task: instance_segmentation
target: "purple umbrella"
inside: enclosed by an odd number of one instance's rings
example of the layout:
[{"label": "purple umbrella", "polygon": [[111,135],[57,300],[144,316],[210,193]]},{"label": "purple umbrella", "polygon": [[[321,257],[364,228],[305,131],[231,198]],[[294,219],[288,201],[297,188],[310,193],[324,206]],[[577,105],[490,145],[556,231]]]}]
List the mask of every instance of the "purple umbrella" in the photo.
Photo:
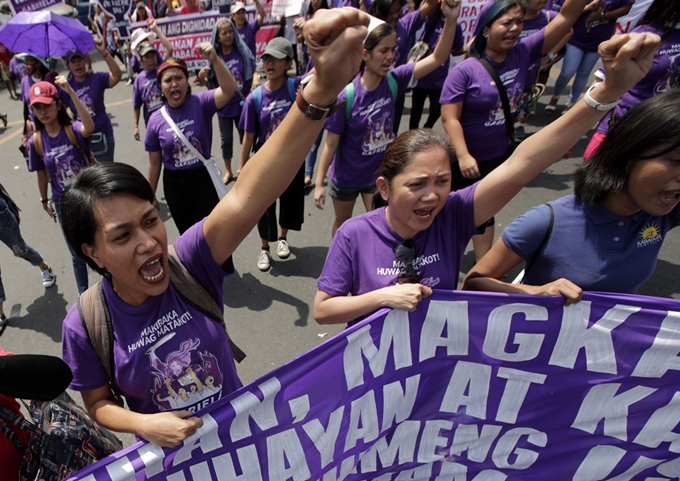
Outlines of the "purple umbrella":
[{"label": "purple umbrella", "polygon": [[78,49],[85,54],[94,49],[94,42],[91,34],[77,19],[65,17],[47,10],[31,12],[20,12],[6,23],[0,27],[0,40],[11,52],[32,54],[44,57],[52,57],[63,56],[70,50]]}]

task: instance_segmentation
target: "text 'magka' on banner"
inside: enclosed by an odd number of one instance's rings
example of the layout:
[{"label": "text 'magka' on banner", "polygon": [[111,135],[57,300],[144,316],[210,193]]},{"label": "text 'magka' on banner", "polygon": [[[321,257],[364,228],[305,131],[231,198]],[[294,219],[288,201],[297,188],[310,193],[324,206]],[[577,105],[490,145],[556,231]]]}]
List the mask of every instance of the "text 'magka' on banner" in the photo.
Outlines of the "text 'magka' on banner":
[{"label": "text 'magka' on banner", "polygon": [[437,291],[413,312],[381,311],[201,412],[204,426],[177,449],[163,449],[141,442],[80,472],[73,480],[285,480],[474,481],[529,480],[660,480],[680,477],[680,435],[676,433],[680,417],[680,301],[634,296],[586,294],[581,302],[565,307],[563,298]]}]

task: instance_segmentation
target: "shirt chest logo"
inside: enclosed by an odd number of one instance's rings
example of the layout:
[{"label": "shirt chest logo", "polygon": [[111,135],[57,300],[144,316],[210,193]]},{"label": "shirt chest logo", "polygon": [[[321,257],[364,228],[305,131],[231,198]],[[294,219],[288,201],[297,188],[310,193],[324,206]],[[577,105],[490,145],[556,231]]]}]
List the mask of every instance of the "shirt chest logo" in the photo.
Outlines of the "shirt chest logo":
[{"label": "shirt chest logo", "polygon": [[640,233],[640,239],[637,243],[637,248],[645,247],[662,241],[662,238],[659,225],[655,222],[651,222],[642,229]]}]

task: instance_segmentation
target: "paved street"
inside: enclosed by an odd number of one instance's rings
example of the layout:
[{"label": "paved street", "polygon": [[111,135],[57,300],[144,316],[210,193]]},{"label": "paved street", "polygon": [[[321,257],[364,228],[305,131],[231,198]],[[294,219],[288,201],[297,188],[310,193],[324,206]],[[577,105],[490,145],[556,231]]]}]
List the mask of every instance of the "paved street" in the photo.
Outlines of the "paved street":
[{"label": "paved street", "polygon": [[[226,318],[232,336],[249,356],[238,368],[243,381],[249,382],[327,339],[342,328],[317,325],[312,318],[311,307],[315,293],[315,282],[322,268],[330,238],[332,208],[329,201],[326,211],[316,210],[310,190],[307,195],[304,227],[302,233],[290,232],[289,237],[292,253],[288,260],[278,261],[275,254],[272,270],[261,273],[255,265],[259,247],[258,233],[254,229],[234,255],[237,273],[225,282]],[[0,348],[20,353],[42,353],[60,355],[61,321],[77,296],[69,254],[58,226],[44,212],[40,203],[35,173],[29,173],[18,149],[21,133],[22,103],[10,100],[6,91],[0,91],[0,111],[10,114],[7,129],[0,129],[0,180],[21,208],[21,228],[27,242],[42,254],[58,276],[56,286],[47,290],[42,287],[39,270],[16,258],[5,247],[0,248],[0,264],[7,297],[5,310],[11,320],[0,340]],[[559,162],[540,176],[497,216],[496,236],[510,221],[530,207],[570,193],[572,187],[571,176],[585,145],[585,140],[573,150],[573,157]],[[148,159],[142,143],[133,139],[131,95],[132,87],[122,82],[105,96],[116,134],[116,160],[134,165],[145,173]],[[677,230],[669,235],[662,250],[656,274],[641,290],[641,294],[680,298],[680,277],[677,272],[680,261],[680,237]],[[169,218],[162,191],[159,196],[170,240],[178,234],[174,222]],[[219,158],[219,130],[214,119],[213,152]],[[544,124],[547,118],[541,113],[531,119],[532,124]],[[471,266],[472,256],[468,252],[464,264],[466,269]],[[402,131],[409,126],[406,115],[401,123]],[[104,69],[103,61],[97,61],[94,70]],[[235,150],[234,171],[237,166],[238,150]],[[91,272],[91,283],[96,282],[96,275]],[[547,102],[550,88],[542,101]],[[435,128],[442,130],[440,121]]]}]

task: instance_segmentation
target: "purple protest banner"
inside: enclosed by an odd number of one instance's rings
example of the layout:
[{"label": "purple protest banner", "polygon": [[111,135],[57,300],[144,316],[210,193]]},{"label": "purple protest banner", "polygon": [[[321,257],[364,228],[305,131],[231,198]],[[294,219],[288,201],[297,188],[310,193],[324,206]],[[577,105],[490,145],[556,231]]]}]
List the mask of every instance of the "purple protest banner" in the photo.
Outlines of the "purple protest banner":
[{"label": "purple protest banner", "polygon": [[107,23],[107,28],[116,30],[119,38],[123,40],[128,39],[130,35],[130,17],[129,17],[133,4],[133,0],[98,0],[99,5],[103,11],[114,18]]},{"label": "purple protest banner", "polygon": [[[212,30],[218,19],[225,16],[216,11],[207,11],[207,12],[161,18],[155,21],[173,46],[173,57],[184,60],[191,71],[208,66],[209,62],[197,52],[196,47],[202,42],[210,42]],[[163,57],[165,54],[165,47],[157,39],[153,45]],[[147,29],[147,22],[138,22],[131,25],[131,31],[137,28]]]},{"label": "purple protest banner", "polygon": [[61,4],[65,3],[64,0],[8,0],[8,4],[13,14],[15,15],[20,12],[25,11],[31,12],[41,10],[52,6]]},{"label": "purple protest banner", "polygon": [[140,442],[78,473],[72,480],[89,481],[158,480],[344,480],[407,481],[593,480],[676,479],[680,476],[680,434],[675,432],[680,421],[680,301],[635,296],[586,294],[581,302],[565,307],[563,298],[437,291],[412,313],[383,310],[200,412],[205,426],[176,449],[164,449]]}]

